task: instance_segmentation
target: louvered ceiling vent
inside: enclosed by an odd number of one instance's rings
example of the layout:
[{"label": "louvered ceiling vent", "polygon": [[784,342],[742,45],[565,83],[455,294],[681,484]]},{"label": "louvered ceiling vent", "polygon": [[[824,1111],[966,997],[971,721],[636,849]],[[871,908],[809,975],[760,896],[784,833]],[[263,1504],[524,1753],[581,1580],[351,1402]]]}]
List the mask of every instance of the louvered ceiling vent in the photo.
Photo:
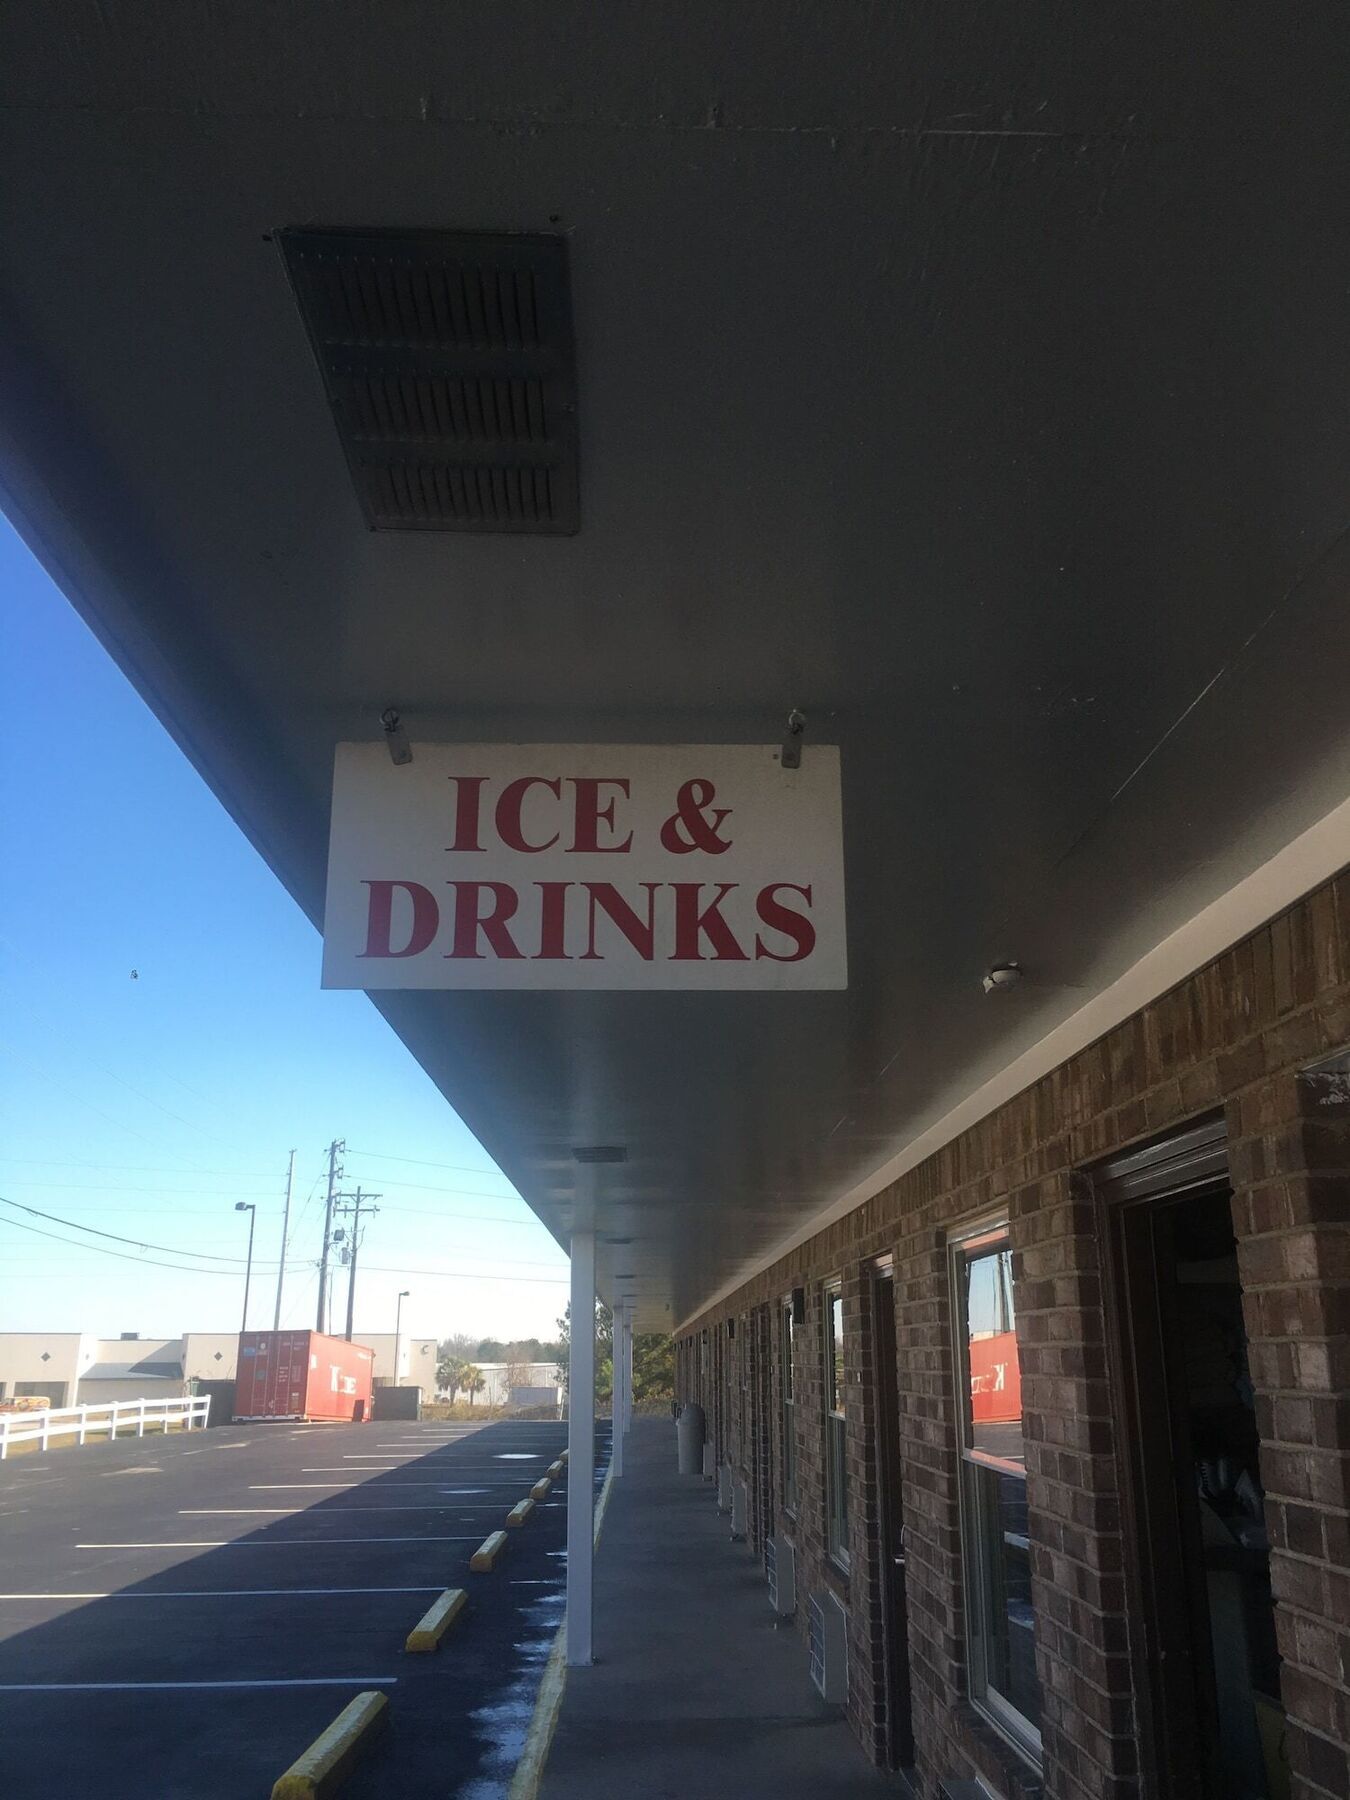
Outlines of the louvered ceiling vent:
[{"label": "louvered ceiling vent", "polygon": [[292,230],[278,234],[366,518],[373,529],[572,534],[579,528],[575,374],[566,246],[562,238],[468,233]]}]

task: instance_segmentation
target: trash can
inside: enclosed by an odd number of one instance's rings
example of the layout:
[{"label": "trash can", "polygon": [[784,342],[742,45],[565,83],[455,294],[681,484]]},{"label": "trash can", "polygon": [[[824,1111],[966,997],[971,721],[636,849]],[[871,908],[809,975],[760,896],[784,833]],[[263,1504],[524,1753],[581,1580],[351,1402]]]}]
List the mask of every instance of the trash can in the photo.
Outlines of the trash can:
[{"label": "trash can", "polygon": [[688,1404],[682,1409],[677,1422],[678,1454],[678,1470],[681,1475],[700,1475],[703,1468],[703,1449],[705,1434],[705,1416],[702,1408],[695,1404]]}]

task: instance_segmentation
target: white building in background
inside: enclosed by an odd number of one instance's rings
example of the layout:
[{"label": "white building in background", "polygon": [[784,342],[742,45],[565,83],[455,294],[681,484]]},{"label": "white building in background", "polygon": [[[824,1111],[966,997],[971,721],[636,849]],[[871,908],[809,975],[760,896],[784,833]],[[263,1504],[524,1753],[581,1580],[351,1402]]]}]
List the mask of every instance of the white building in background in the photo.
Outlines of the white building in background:
[{"label": "white building in background", "polygon": [[[143,1338],[134,1333],[104,1340],[85,1333],[0,1332],[0,1401],[44,1395],[54,1407],[118,1400],[167,1397],[181,1395],[191,1381],[234,1380],[237,1366],[238,1334],[190,1332],[176,1338]],[[398,1370],[394,1371],[395,1333],[356,1333],[356,1340],[374,1351],[374,1385],[419,1386],[430,1399],[436,1386],[436,1339],[399,1335]]]},{"label": "white building in background", "polygon": [[54,1406],[74,1404],[80,1378],[98,1359],[99,1340],[82,1333],[0,1332],[0,1401],[46,1395]]},{"label": "white building in background", "polygon": [[[562,1374],[556,1362],[473,1362],[485,1383],[473,1396],[474,1403],[495,1406],[510,1404],[534,1406],[556,1405],[561,1398]],[[459,1397],[468,1399],[468,1395],[459,1389]]]}]

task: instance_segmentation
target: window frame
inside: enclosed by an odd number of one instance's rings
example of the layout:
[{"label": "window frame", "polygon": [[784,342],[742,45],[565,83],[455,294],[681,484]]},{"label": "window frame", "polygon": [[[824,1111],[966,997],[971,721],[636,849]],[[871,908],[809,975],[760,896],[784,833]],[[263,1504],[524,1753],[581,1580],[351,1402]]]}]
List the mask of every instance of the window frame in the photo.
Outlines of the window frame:
[{"label": "window frame", "polygon": [[824,1515],[826,1551],[831,1561],[846,1575],[849,1571],[849,1499],[847,1469],[847,1418],[842,1403],[843,1371],[836,1363],[833,1322],[835,1302],[839,1308],[839,1364],[843,1361],[844,1327],[842,1276],[834,1276],[822,1283],[822,1414],[824,1465]]},{"label": "window frame", "polygon": [[794,1365],[795,1341],[794,1307],[793,1296],[789,1292],[780,1305],[780,1335],[779,1354],[782,1511],[795,1519],[798,1509],[799,1497],[797,1483],[797,1432]]},{"label": "window frame", "polygon": [[1005,1245],[1011,1251],[1010,1221],[1002,1213],[975,1222],[948,1236],[948,1287],[954,1371],[956,1383],[958,1480],[962,1581],[967,1639],[968,1694],[971,1703],[1019,1753],[1039,1771],[1043,1761],[1042,1732],[990,1680],[992,1636],[992,1560],[988,1552],[993,1533],[1002,1534],[1001,1522],[990,1517],[987,1481],[981,1481],[981,1472],[1026,1481],[1025,1465],[972,1447],[973,1430],[966,1272],[973,1253]]}]

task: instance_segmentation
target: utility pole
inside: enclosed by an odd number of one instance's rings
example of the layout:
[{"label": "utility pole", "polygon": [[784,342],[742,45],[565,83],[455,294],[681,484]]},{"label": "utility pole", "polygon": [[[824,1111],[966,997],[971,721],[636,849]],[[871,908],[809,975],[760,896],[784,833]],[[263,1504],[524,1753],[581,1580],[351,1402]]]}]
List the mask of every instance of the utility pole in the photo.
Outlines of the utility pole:
[{"label": "utility pole", "polygon": [[274,1332],[279,1330],[281,1313],[283,1286],[285,1272],[290,1211],[292,1198],[294,1163],[296,1152],[293,1148],[289,1153],[289,1161],[281,1240],[281,1248],[274,1313]]},{"label": "utility pole", "polygon": [[354,1305],[361,1218],[363,1213],[376,1213],[379,1209],[371,1203],[383,1196],[364,1193],[359,1187],[353,1195],[338,1195],[339,1206],[336,1210],[352,1220],[350,1231],[346,1233],[346,1259],[349,1269],[345,1341],[351,1342],[354,1325]]},{"label": "utility pole", "polygon": [[326,1332],[326,1309],[328,1298],[329,1260],[336,1181],[344,1174],[337,1161],[339,1153],[345,1150],[345,1140],[333,1140],[328,1149],[328,1171],[323,1236],[319,1273],[316,1318],[316,1330],[321,1333]]}]

